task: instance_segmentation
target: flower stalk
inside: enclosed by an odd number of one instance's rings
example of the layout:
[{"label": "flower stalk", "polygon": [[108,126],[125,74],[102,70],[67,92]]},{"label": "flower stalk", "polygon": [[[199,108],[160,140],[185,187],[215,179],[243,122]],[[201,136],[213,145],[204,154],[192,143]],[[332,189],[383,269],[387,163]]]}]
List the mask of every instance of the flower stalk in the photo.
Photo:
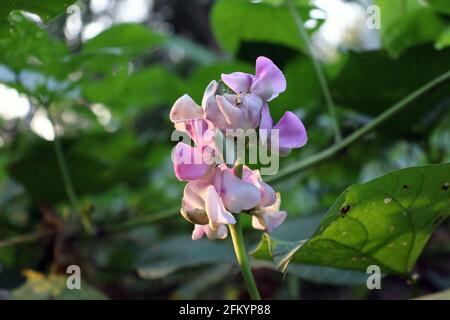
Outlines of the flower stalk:
[{"label": "flower stalk", "polygon": [[233,225],[231,224],[228,225],[230,232],[236,257],[242,273],[249,295],[252,300],[262,300],[259,292],[254,278],[251,269],[248,257],[245,246],[243,234],[242,229],[242,222],[239,214],[235,215],[236,220],[236,224]]}]

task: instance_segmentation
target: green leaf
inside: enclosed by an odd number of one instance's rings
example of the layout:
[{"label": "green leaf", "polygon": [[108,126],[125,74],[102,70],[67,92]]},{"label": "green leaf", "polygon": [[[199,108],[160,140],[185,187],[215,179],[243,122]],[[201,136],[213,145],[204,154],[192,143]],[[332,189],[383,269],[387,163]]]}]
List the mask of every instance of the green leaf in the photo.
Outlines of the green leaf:
[{"label": "green leaf", "polygon": [[[220,0],[215,3],[211,17],[212,27],[216,37],[225,49],[231,53],[235,54],[238,50],[241,42],[245,41],[260,42],[264,42],[286,46],[295,49],[302,50],[306,47],[303,42],[299,37],[297,28],[291,15],[286,7],[275,7],[266,3],[252,3],[246,0]],[[301,6],[298,11],[305,20],[309,17],[310,6]]]},{"label": "green leaf", "polygon": [[38,15],[46,22],[60,14],[64,12],[66,8],[75,2],[77,0],[38,0],[3,0],[0,9],[0,29],[6,21],[6,20],[10,12],[14,10],[21,10],[33,13]]},{"label": "green leaf", "polygon": [[117,50],[117,53],[123,54],[134,55],[142,53],[157,45],[162,44],[164,40],[164,36],[153,32],[144,26],[139,24],[129,23],[125,23],[123,24],[115,25],[86,42],[84,46],[83,51],[87,53],[91,52],[112,50]]},{"label": "green leaf", "polygon": [[296,276],[301,279],[307,280],[314,283],[330,285],[343,285],[348,286],[361,284],[366,282],[368,275],[368,273],[351,270],[344,270],[335,268],[319,266],[304,264],[296,264],[292,263],[287,270],[288,274]]},{"label": "green leaf", "polygon": [[444,164],[409,168],[391,172],[381,177],[366,183],[352,186],[339,196],[309,240],[285,241],[265,235],[253,254],[256,259],[272,259],[281,270],[285,271],[289,263],[300,263],[363,271],[370,265],[378,265],[383,273],[404,274],[411,270],[432,233],[450,214],[450,164]]},{"label": "green leaf", "polygon": [[426,0],[428,3],[429,4],[436,10],[443,13],[450,14],[450,2],[447,0]]},{"label": "green leaf", "polygon": [[393,57],[399,57],[407,49],[413,46],[429,42],[434,42],[441,33],[445,29],[446,25],[441,18],[437,15],[433,9],[423,6],[419,1],[415,0],[402,1],[394,2],[390,0],[377,0],[376,4],[380,6],[382,18],[382,26],[381,33],[383,45]]},{"label": "green leaf", "polygon": [[[291,263],[286,272],[299,278],[313,282],[322,284],[341,285],[353,285],[363,283],[367,280],[367,273],[350,270],[344,270],[335,268],[312,265]],[[306,216],[302,216],[294,219],[290,219],[271,234],[273,237],[277,238],[281,237],[286,240],[304,239],[311,237],[315,229],[316,229],[323,217],[323,213],[318,215]]]}]

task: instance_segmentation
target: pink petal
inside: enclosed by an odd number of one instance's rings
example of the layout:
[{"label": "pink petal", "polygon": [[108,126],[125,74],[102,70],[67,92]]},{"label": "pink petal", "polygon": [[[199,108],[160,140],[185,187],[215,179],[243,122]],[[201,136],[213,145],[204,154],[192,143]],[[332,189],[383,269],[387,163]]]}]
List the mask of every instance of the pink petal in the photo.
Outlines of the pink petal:
[{"label": "pink petal", "polygon": [[183,196],[183,207],[186,207],[187,210],[198,209],[204,209],[204,201],[200,195],[198,194],[198,190],[196,190],[195,185],[195,181],[189,181],[191,182],[187,183],[184,189]]},{"label": "pink petal", "polygon": [[203,110],[192,100],[192,98],[185,94],[176,101],[173,106],[170,112],[170,120],[175,123],[177,122],[200,118],[203,114]]},{"label": "pink petal", "polygon": [[197,147],[193,147],[181,142],[176,145],[172,158],[174,165],[174,170],[175,174],[178,179],[183,181],[200,179],[208,170],[210,166],[204,162],[203,157],[203,148]]},{"label": "pink petal", "polygon": [[260,216],[253,216],[252,219],[252,225],[255,229],[262,230],[263,230],[270,233],[278,227],[283,223],[287,216],[287,213],[284,211],[272,211],[268,212],[265,212],[260,214]]},{"label": "pink petal", "polygon": [[219,108],[224,116],[227,122],[230,126],[234,128],[238,128],[241,121],[243,117],[242,110],[235,106],[231,103],[224,97],[217,94],[216,98]]},{"label": "pink petal", "polygon": [[222,74],[221,77],[222,81],[232,90],[236,93],[239,94],[244,94],[248,92],[249,92],[253,80],[253,76],[249,74],[241,72],[233,72],[235,73],[227,74]]},{"label": "pink petal", "polygon": [[224,129],[228,127],[228,125],[225,117],[219,107],[215,96],[208,99],[203,106],[205,114],[206,119],[213,123],[216,128],[220,129]]},{"label": "pink petal", "polygon": [[248,167],[244,166],[244,176],[243,180],[257,187],[260,192],[261,196],[261,200],[258,205],[261,207],[268,207],[276,203],[277,197],[276,199],[276,194],[272,187],[263,181],[262,181],[259,170],[250,170]]},{"label": "pink petal", "polygon": [[198,146],[205,146],[212,143],[214,138],[214,125],[209,121],[205,119],[196,119],[192,120],[184,121],[184,131],[188,133],[191,138],[196,144]]},{"label": "pink petal", "polygon": [[286,80],[281,70],[269,59],[261,56],[257,58],[256,63],[256,71],[255,78],[251,87],[251,91],[259,95],[263,100],[270,101],[276,97],[282,92],[286,90]]},{"label": "pink petal", "polygon": [[225,170],[222,174],[222,183],[221,196],[224,204],[226,208],[230,211],[234,213],[238,213],[242,211],[251,209],[257,206],[261,199],[261,196],[259,191],[256,187],[251,184],[244,181],[238,178],[229,170]]},{"label": "pink petal", "polygon": [[198,240],[202,238],[205,234],[209,238],[207,239],[214,240],[219,239],[221,240],[226,238],[228,232],[226,226],[222,225],[219,226],[217,230],[215,230],[211,229],[208,225],[195,225],[194,228],[192,235],[192,239],[194,240]]},{"label": "pink petal", "polygon": [[248,94],[241,98],[242,102],[241,109],[246,109],[247,111],[248,116],[247,116],[249,123],[249,128],[256,128],[259,126],[261,119],[261,111],[263,107],[263,102],[259,96],[255,94],[251,93],[253,94]]},{"label": "pink petal", "polygon": [[261,121],[259,127],[259,132],[261,144],[265,145],[270,136],[270,130],[271,130],[273,126],[273,122],[272,118],[270,114],[269,108],[267,103],[264,103],[261,113]]},{"label": "pink petal", "polygon": [[279,145],[280,149],[286,149],[299,148],[305,145],[308,139],[306,130],[303,124],[299,118],[295,114],[291,112],[286,112],[275,127],[273,129],[279,130]]},{"label": "pink petal", "polygon": [[209,186],[206,191],[205,202],[205,210],[208,216],[210,221],[209,225],[212,229],[216,230],[220,224],[235,224],[236,222],[235,218],[230,212],[226,210],[223,203],[216,190],[213,186]]},{"label": "pink petal", "polygon": [[218,85],[217,81],[213,80],[214,81],[211,81],[204,92],[204,94],[202,100],[202,107],[204,110],[209,101],[214,100],[217,91]]},{"label": "pink petal", "polygon": [[260,129],[268,129],[268,130],[272,129],[273,125],[273,121],[271,115],[270,116],[270,111],[267,103],[264,103],[263,108],[262,106],[261,116]]},{"label": "pink petal", "polygon": [[194,225],[194,229],[192,235],[192,240],[200,240],[205,235],[206,231],[205,226],[203,225]]}]

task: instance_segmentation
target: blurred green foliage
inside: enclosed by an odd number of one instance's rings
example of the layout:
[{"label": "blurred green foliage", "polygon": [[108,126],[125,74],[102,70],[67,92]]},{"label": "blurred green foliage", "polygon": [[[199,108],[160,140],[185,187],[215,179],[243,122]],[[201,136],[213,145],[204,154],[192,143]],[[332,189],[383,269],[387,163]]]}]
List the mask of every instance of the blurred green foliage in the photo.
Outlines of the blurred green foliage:
[{"label": "blurred green foliage", "polygon": [[[63,32],[72,16],[65,11],[74,1],[51,0],[37,6],[33,0],[8,0],[0,7],[0,83],[17,90],[31,104],[27,114],[19,118],[0,118],[0,286],[9,298],[245,298],[245,291],[228,242],[190,241],[191,225],[177,216],[183,186],[172,174],[169,111],[172,103],[185,92],[199,102],[207,84],[222,73],[237,71],[252,72],[255,58],[261,55],[269,56],[281,67],[287,79],[288,88],[270,107],[276,121],[287,110],[298,112],[309,131],[308,146],[281,160],[281,167],[287,167],[333,144],[331,125],[311,60],[306,54],[291,16],[281,0],[253,2],[245,0],[189,1],[155,1],[151,14],[141,23],[113,21],[112,25],[91,39],[70,38]],[[340,44],[333,59],[319,50],[345,137],[422,85],[450,69],[449,48],[450,9],[446,0],[374,0],[381,10],[382,28],[377,34],[381,39],[380,47],[367,49],[355,31],[346,31],[354,41]],[[290,241],[309,238],[328,209],[348,186],[373,179],[395,169],[450,161],[450,82],[445,82],[409,104],[408,108],[357,143],[343,150],[331,160],[277,182],[273,187],[282,193],[282,208],[289,212],[289,219],[273,236]],[[332,268],[343,265],[324,266],[300,264],[288,268],[289,286],[301,287],[300,295],[293,295],[272,263],[253,261],[264,298],[308,298],[345,297],[381,299],[391,297],[406,298],[450,287],[450,270],[448,266],[450,232],[447,220],[436,230],[414,270],[421,277],[413,287],[397,276],[384,278],[385,289],[375,293],[364,288],[365,273]],[[32,123],[40,114],[51,120],[62,148],[79,202],[79,208],[71,209],[52,142],[37,136]],[[304,20],[316,20],[309,34],[315,40],[327,17],[311,18],[311,10],[318,10],[309,0],[293,1]],[[82,292],[64,290],[65,268],[71,264],[81,265],[82,272]],[[87,1],[77,1],[84,27],[99,18]],[[79,215],[87,216],[94,227],[92,235],[83,231]],[[248,229],[247,242],[255,247],[261,235]],[[40,271],[38,278],[23,277],[23,269]],[[38,14],[41,22],[18,10]]]}]

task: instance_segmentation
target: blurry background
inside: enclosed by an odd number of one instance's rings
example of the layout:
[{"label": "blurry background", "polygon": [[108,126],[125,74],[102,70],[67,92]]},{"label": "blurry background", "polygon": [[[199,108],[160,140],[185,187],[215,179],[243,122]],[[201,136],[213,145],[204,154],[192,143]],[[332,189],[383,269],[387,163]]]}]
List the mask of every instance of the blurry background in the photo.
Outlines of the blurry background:
[{"label": "blurry background", "polygon": [[[72,4],[67,1],[48,1],[54,6],[41,15],[0,10],[0,298],[112,298],[143,299],[246,298],[246,293],[229,241],[190,241],[192,226],[177,214],[184,184],[175,180],[170,159],[172,126],[168,118],[171,104],[185,92],[200,103],[205,86],[222,73],[237,71],[253,72],[256,56],[269,56],[285,73],[289,89],[270,105],[276,121],[287,110],[294,110],[303,120],[309,132],[309,144],[281,161],[283,168],[333,144],[331,125],[313,66],[291,16],[279,0],[248,1],[244,0],[81,0]],[[311,36],[314,54],[323,62],[344,134],[350,133],[425,83],[450,69],[450,6],[446,0],[375,0],[381,11],[381,30],[367,28],[367,8],[374,1],[294,0]],[[288,221],[274,234],[286,239],[296,240],[308,237],[337,196],[349,185],[366,181],[394,169],[423,164],[450,162],[450,84],[444,84],[417,100],[403,113],[332,160],[278,182],[273,186],[284,195],[282,206],[289,214]],[[368,291],[365,286],[366,274],[323,267],[291,265],[285,278],[268,264],[255,262],[255,274],[263,297],[274,299],[376,299],[409,298],[450,287],[450,226],[447,220],[435,233],[410,278],[386,277],[381,291]],[[66,267],[72,264],[81,266],[83,290],[65,290]],[[65,189],[55,150],[64,154],[74,190]],[[248,228],[248,248],[256,244],[262,234]]]}]

